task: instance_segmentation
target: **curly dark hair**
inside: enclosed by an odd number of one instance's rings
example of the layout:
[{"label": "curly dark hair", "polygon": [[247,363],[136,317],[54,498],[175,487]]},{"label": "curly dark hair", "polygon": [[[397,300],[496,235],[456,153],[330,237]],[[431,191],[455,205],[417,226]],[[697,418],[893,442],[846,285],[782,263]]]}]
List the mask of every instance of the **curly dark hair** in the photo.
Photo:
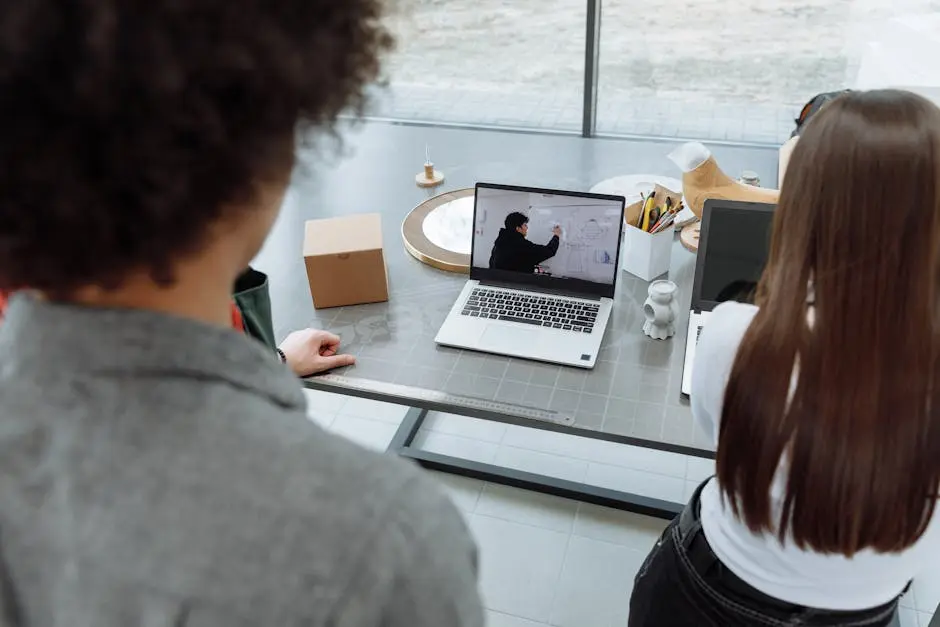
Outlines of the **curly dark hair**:
[{"label": "curly dark hair", "polygon": [[380,58],[394,43],[382,20],[383,0],[0,0],[0,291],[28,287],[61,294],[86,285],[117,286],[130,270],[147,270],[159,283],[171,283],[174,260],[197,249],[227,207],[248,204],[259,181],[283,175],[292,162],[293,135],[298,125],[331,130],[342,111],[362,115],[367,85],[380,77]]},{"label": "curly dark hair", "polygon": [[504,224],[507,229],[514,230],[529,222],[529,218],[524,214],[520,212],[511,212],[505,219]]}]

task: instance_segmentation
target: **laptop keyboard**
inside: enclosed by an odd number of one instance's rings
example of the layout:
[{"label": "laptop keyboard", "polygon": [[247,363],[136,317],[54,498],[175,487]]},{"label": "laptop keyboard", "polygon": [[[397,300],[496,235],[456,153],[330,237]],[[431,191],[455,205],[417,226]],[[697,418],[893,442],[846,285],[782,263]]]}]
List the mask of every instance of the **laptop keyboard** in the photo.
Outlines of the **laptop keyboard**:
[{"label": "laptop keyboard", "polygon": [[469,297],[461,313],[466,316],[522,323],[532,325],[583,333],[592,333],[599,309],[597,304],[573,301],[565,299],[480,288],[474,288]]}]

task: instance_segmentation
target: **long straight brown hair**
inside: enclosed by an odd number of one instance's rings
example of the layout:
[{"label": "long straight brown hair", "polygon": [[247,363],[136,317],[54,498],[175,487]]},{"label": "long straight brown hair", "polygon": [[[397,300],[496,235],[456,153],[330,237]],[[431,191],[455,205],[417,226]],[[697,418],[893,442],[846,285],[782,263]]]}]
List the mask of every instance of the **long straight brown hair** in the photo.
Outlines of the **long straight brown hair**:
[{"label": "long straight brown hair", "polygon": [[[789,538],[801,548],[849,556],[868,548],[881,552],[899,551],[918,541],[934,513],[940,479],[940,293],[940,109],[925,99],[905,91],[852,92],[829,103],[806,126],[790,160],[775,216],[769,260],[758,290],[759,310],[738,351],[726,390],[717,455],[717,472],[724,498],[752,531],[777,533],[781,541]],[[782,510],[771,507],[771,486],[779,466],[787,480]]]}]

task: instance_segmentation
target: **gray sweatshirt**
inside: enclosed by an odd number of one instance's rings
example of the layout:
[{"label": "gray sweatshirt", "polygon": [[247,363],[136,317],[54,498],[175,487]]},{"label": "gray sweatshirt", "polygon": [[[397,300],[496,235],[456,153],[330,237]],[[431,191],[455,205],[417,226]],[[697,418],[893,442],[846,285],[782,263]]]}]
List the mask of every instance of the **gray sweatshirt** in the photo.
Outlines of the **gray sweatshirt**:
[{"label": "gray sweatshirt", "polygon": [[398,459],[369,453],[309,423],[300,383],[256,342],[231,331],[146,312],[95,310],[44,304],[19,296],[0,325],[0,624],[4,627],[187,627],[297,626],[482,627],[484,620],[476,585],[476,550],[457,511],[421,471]]}]

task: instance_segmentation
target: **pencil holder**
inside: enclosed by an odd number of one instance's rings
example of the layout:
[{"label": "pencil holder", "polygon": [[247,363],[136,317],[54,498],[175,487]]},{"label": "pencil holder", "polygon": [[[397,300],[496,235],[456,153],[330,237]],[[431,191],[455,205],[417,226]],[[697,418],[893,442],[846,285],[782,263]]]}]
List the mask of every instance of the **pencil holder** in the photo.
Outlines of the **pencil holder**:
[{"label": "pencil holder", "polygon": [[651,234],[636,227],[628,221],[625,225],[624,232],[624,238],[621,248],[621,269],[645,281],[649,281],[668,272],[670,268],[671,250],[674,237],[674,229],[670,227],[658,233]]}]

